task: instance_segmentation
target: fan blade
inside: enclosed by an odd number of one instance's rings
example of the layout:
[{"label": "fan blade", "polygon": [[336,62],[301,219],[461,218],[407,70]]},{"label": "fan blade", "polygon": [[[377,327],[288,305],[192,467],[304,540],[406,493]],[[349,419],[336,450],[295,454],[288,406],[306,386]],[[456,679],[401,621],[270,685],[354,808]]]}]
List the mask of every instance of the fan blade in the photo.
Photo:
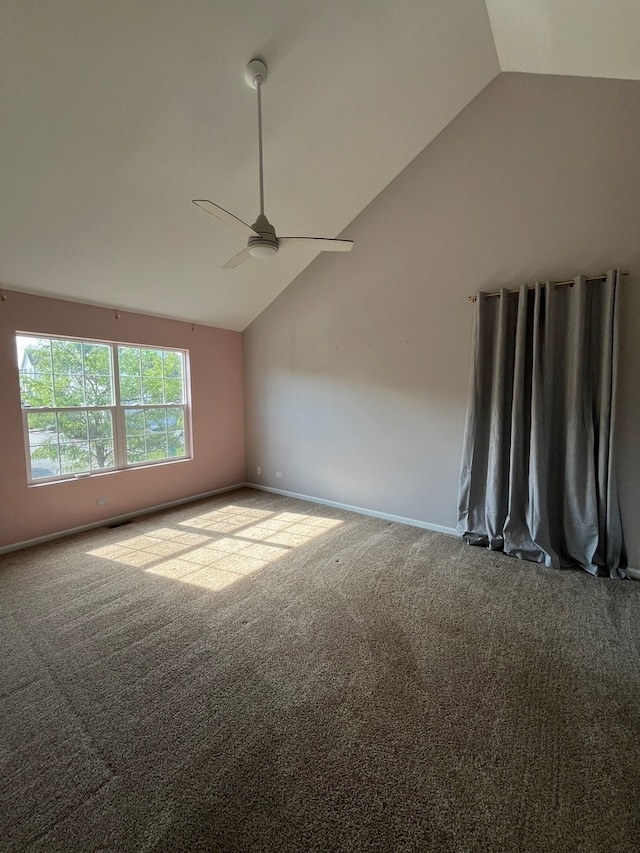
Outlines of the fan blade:
[{"label": "fan blade", "polygon": [[236,267],[244,262],[250,258],[248,248],[247,247],[228,261],[223,265],[222,269],[231,269]]},{"label": "fan blade", "polygon": [[278,239],[280,247],[290,245],[306,244],[322,251],[346,252],[351,250],[353,245],[353,241],[349,240],[326,238],[302,237],[283,237]]},{"label": "fan blade", "polygon": [[258,235],[249,225],[232,214],[208,200],[200,199],[191,201],[196,205],[225,223],[230,226],[242,231],[244,233],[253,236]]}]

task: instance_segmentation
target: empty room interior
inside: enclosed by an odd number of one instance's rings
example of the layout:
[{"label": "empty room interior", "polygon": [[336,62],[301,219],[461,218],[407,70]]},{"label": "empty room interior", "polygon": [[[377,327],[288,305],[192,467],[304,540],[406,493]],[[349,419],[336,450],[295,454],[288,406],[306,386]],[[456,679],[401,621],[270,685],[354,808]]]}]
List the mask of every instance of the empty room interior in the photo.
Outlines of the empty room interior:
[{"label": "empty room interior", "polygon": [[0,402],[0,851],[357,851],[630,853],[640,848],[640,335],[633,329],[640,314],[640,7],[636,1],[334,0],[135,0],[124,2],[5,0],[0,10]]}]

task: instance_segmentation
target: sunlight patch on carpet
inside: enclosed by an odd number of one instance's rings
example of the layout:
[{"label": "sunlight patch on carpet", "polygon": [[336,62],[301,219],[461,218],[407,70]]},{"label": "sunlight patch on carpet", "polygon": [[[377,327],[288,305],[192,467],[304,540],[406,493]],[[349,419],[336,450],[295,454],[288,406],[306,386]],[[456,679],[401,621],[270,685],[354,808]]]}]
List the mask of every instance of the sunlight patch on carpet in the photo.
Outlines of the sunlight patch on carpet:
[{"label": "sunlight patch on carpet", "polygon": [[116,543],[88,551],[89,555],[103,558],[150,573],[213,590],[222,589],[278,560],[292,550],[303,546],[343,524],[341,520],[295,512],[274,512],[231,505],[181,520],[172,527],[159,528],[148,534],[122,538]]}]

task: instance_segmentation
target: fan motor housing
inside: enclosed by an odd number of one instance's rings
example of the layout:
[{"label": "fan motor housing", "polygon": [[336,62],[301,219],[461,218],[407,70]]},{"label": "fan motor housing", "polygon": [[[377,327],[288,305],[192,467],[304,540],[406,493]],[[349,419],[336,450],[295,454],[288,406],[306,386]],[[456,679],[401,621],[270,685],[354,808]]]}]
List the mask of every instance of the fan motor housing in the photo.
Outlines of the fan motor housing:
[{"label": "fan motor housing", "polygon": [[262,258],[270,257],[278,253],[279,249],[279,244],[274,228],[264,215],[260,214],[255,222],[251,227],[260,236],[250,236],[248,240],[247,247],[249,252],[253,257]]}]

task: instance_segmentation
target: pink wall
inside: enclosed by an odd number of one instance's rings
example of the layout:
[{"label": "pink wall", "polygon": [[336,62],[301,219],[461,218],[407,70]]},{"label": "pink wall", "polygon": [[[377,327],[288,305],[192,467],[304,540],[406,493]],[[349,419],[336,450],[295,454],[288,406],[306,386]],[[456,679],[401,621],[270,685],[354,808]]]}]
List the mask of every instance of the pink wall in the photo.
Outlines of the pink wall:
[{"label": "pink wall", "polygon": [[[245,478],[244,450],[242,338],[240,333],[138,314],[122,312],[102,308],[4,290],[5,301],[0,301],[0,547],[85,525],[243,482]],[[193,460],[93,476],[82,479],[28,487],[20,402],[15,336],[16,331],[92,338],[111,341],[188,349],[190,354],[193,445]],[[108,495],[109,505],[97,507],[96,498]]]}]

